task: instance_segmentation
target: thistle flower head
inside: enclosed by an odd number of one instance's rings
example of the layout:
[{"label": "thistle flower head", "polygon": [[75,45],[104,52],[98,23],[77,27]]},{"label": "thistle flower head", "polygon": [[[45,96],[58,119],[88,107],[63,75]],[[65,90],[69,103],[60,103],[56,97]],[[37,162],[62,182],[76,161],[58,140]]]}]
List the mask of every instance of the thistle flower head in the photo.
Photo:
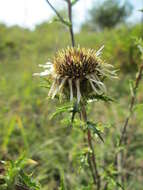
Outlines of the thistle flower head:
[{"label": "thistle flower head", "polygon": [[75,96],[77,98],[77,102],[79,103],[82,96],[88,96],[89,93],[94,93],[98,95],[104,94],[106,92],[106,88],[104,82],[103,84],[103,80],[106,78],[117,78],[116,73],[116,71],[112,71],[109,69],[113,67],[113,66],[104,62],[100,57],[103,46],[97,51],[93,50],[95,49],[91,49],[76,47],[69,47],[66,49],[57,52],[54,58],[52,63],[49,63],[49,62],[44,65],[38,65],[45,68],[45,71],[40,73],[36,73],[33,75],[44,76],[51,76],[53,80],[50,91],[49,92],[49,96],[53,98],[59,93],[62,93],[70,97],[70,101],[71,99],[72,101]]}]

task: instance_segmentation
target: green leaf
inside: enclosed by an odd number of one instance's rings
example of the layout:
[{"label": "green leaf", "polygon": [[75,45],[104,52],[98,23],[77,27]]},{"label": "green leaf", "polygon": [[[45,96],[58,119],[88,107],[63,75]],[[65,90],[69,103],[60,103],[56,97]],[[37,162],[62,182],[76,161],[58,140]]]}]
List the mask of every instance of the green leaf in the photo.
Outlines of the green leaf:
[{"label": "green leaf", "polygon": [[20,172],[24,167],[26,164],[27,159],[26,159],[24,154],[22,154],[16,161],[12,161],[12,160],[6,163],[7,167],[5,174],[4,179],[8,187],[13,187],[15,184],[15,182]]},{"label": "green leaf", "polygon": [[142,38],[135,38],[135,45],[136,45],[138,49],[141,54],[141,58],[143,61],[143,42]]},{"label": "green leaf", "polygon": [[10,138],[14,129],[16,122],[16,121],[15,117],[13,117],[7,127],[7,132],[4,138],[2,146],[3,151],[5,152],[7,149],[8,143],[9,145]]},{"label": "green leaf", "polygon": [[101,100],[107,102],[114,102],[115,100],[111,97],[104,95],[93,95],[95,94],[91,95],[88,97],[88,101],[96,101]]},{"label": "green leaf", "polygon": [[19,176],[20,183],[27,186],[28,187],[33,190],[40,190],[40,185],[35,182],[32,178],[31,175],[28,175],[22,171],[21,172]]},{"label": "green leaf", "polygon": [[52,119],[58,115],[65,112],[70,112],[71,108],[71,104],[66,104],[68,105],[65,105],[61,107],[56,108],[56,110],[50,117],[50,119]]},{"label": "green leaf", "polygon": [[134,81],[130,80],[129,83],[130,90],[132,98],[133,96],[134,98]]},{"label": "green leaf", "polygon": [[123,190],[124,190],[124,187],[118,182],[116,177],[117,177],[118,172],[115,168],[113,164],[109,164],[111,165],[106,166],[106,168],[104,168],[105,174],[105,178],[107,181],[115,186],[119,187]]},{"label": "green leaf", "polygon": [[115,177],[110,175],[111,182],[116,185],[116,186],[122,188],[120,189],[124,190],[124,188],[119,182],[115,180]]},{"label": "green leaf", "polygon": [[59,190],[66,190],[64,182],[64,174],[61,174],[61,177]]},{"label": "green leaf", "polygon": [[24,153],[18,158],[19,159],[14,162],[14,166],[18,168],[23,169],[23,168],[26,164],[27,162],[27,158],[25,157],[25,153]]},{"label": "green leaf", "polygon": [[98,137],[102,140],[100,141],[104,142],[103,137],[102,139],[101,133],[99,129],[97,129],[97,124],[87,121],[87,128],[93,131],[93,133],[98,135]]}]

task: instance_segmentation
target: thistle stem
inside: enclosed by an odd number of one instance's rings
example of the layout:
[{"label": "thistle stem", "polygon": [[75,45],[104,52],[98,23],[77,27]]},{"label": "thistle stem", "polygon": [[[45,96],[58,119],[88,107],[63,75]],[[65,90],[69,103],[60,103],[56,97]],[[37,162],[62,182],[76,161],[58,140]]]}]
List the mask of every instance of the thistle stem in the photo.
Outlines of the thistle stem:
[{"label": "thistle stem", "polygon": [[[101,190],[100,189],[101,184],[100,177],[97,167],[96,158],[94,148],[93,146],[91,133],[89,129],[87,131],[87,137],[88,145],[91,151],[92,152],[88,154],[88,160],[89,164],[93,179],[94,183],[97,188],[97,190]],[[87,123],[87,115],[86,110],[84,105],[82,103],[81,108],[81,116],[83,117],[81,117],[84,122]]]},{"label": "thistle stem", "polygon": [[139,71],[136,78],[135,85],[133,89],[134,94],[133,95],[131,99],[131,101],[129,107],[129,114],[126,119],[122,130],[121,137],[119,142],[119,146],[121,146],[123,143],[126,144],[126,140],[125,137],[126,139],[126,134],[127,128],[130,118],[131,117],[135,102],[136,98],[137,89],[141,80],[143,71],[143,63],[142,63],[139,69]]},{"label": "thistle stem", "polygon": [[74,47],[75,46],[75,42],[73,29],[72,16],[72,7],[71,0],[67,0],[68,6],[68,14],[70,23],[69,28],[71,38],[72,46]]},{"label": "thistle stem", "polygon": [[[127,144],[127,130],[129,121],[131,118],[133,110],[135,103],[137,91],[137,89],[141,81],[143,72],[143,63],[142,63],[139,68],[139,70],[135,81],[135,85],[133,89],[133,95],[130,102],[129,107],[129,113],[126,119],[125,118],[125,122],[122,129],[121,136],[119,142],[119,146],[123,146],[122,145],[126,146]],[[118,180],[120,184],[122,181],[123,186],[124,184],[125,177],[124,175],[120,176],[122,172],[122,169],[124,166],[125,157],[123,160],[124,151],[122,151],[118,152],[115,156],[115,158],[114,163],[117,164],[117,169],[119,173]]]}]

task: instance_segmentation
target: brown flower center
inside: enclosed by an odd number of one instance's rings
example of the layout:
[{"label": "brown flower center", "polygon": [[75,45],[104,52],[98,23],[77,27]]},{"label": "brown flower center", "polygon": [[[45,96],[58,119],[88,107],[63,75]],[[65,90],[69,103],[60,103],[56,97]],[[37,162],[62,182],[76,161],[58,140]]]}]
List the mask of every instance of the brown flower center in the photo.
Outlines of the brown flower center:
[{"label": "brown flower center", "polygon": [[60,75],[62,77],[68,76],[70,78],[84,78],[85,76],[90,74],[96,71],[97,64],[98,66],[101,59],[97,58],[96,53],[94,50],[82,48],[68,48],[68,49],[61,51],[57,53],[54,59],[54,66],[56,74]]}]

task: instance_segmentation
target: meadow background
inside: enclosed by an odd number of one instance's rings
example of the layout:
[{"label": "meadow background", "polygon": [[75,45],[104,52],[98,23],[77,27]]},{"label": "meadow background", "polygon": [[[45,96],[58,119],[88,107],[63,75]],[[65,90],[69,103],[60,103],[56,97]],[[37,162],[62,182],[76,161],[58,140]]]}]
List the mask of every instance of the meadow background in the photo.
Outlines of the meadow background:
[{"label": "meadow background", "polygon": [[[4,24],[0,24],[0,160],[6,161],[17,160],[23,153],[30,161],[25,165],[24,170],[27,174],[32,174],[33,179],[41,184],[43,190],[53,190],[59,189],[62,180],[66,190],[86,190],[89,184],[90,178],[90,172],[87,170],[80,169],[80,157],[83,152],[83,134],[78,127],[74,126],[71,130],[67,125],[67,114],[61,114],[51,120],[50,117],[60,104],[57,100],[47,100],[48,89],[41,87],[43,84],[41,79],[32,76],[32,74],[38,71],[38,64],[42,64],[50,60],[57,50],[68,46],[70,42],[68,30],[60,23],[50,23],[46,22],[36,26],[34,30],[27,29],[17,26],[8,27]],[[116,100],[113,103],[95,102],[88,108],[89,117],[93,120],[101,123],[101,129],[103,133],[104,143],[95,137],[95,150],[97,158],[97,162],[101,163],[110,162],[114,156],[115,151],[115,147],[118,141],[120,132],[128,112],[129,103],[131,98],[130,83],[135,79],[138,66],[141,62],[140,54],[135,45],[135,38],[141,38],[143,35],[143,23],[135,22],[131,24],[127,22],[119,25],[118,27],[106,28],[96,31],[85,25],[75,35],[76,43],[86,47],[98,49],[104,44],[103,58],[109,63],[114,65],[118,70],[119,80],[112,80],[108,82],[108,93]],[[143,92],[143,83],[141,82],[138,90],[136,104],[132,117],[129,123],[128,137],[128,154],[126,162],[126,170],[128,177],[126,183],[126,190],[143,190]],[[113,180],[108,189],[114,190],[116,185]],[[112,164],[108,164],[108,169],[112,171]],[[100,170],[104,174],[102,166]],[[0,168],[4,166],[1,163]]]}]

